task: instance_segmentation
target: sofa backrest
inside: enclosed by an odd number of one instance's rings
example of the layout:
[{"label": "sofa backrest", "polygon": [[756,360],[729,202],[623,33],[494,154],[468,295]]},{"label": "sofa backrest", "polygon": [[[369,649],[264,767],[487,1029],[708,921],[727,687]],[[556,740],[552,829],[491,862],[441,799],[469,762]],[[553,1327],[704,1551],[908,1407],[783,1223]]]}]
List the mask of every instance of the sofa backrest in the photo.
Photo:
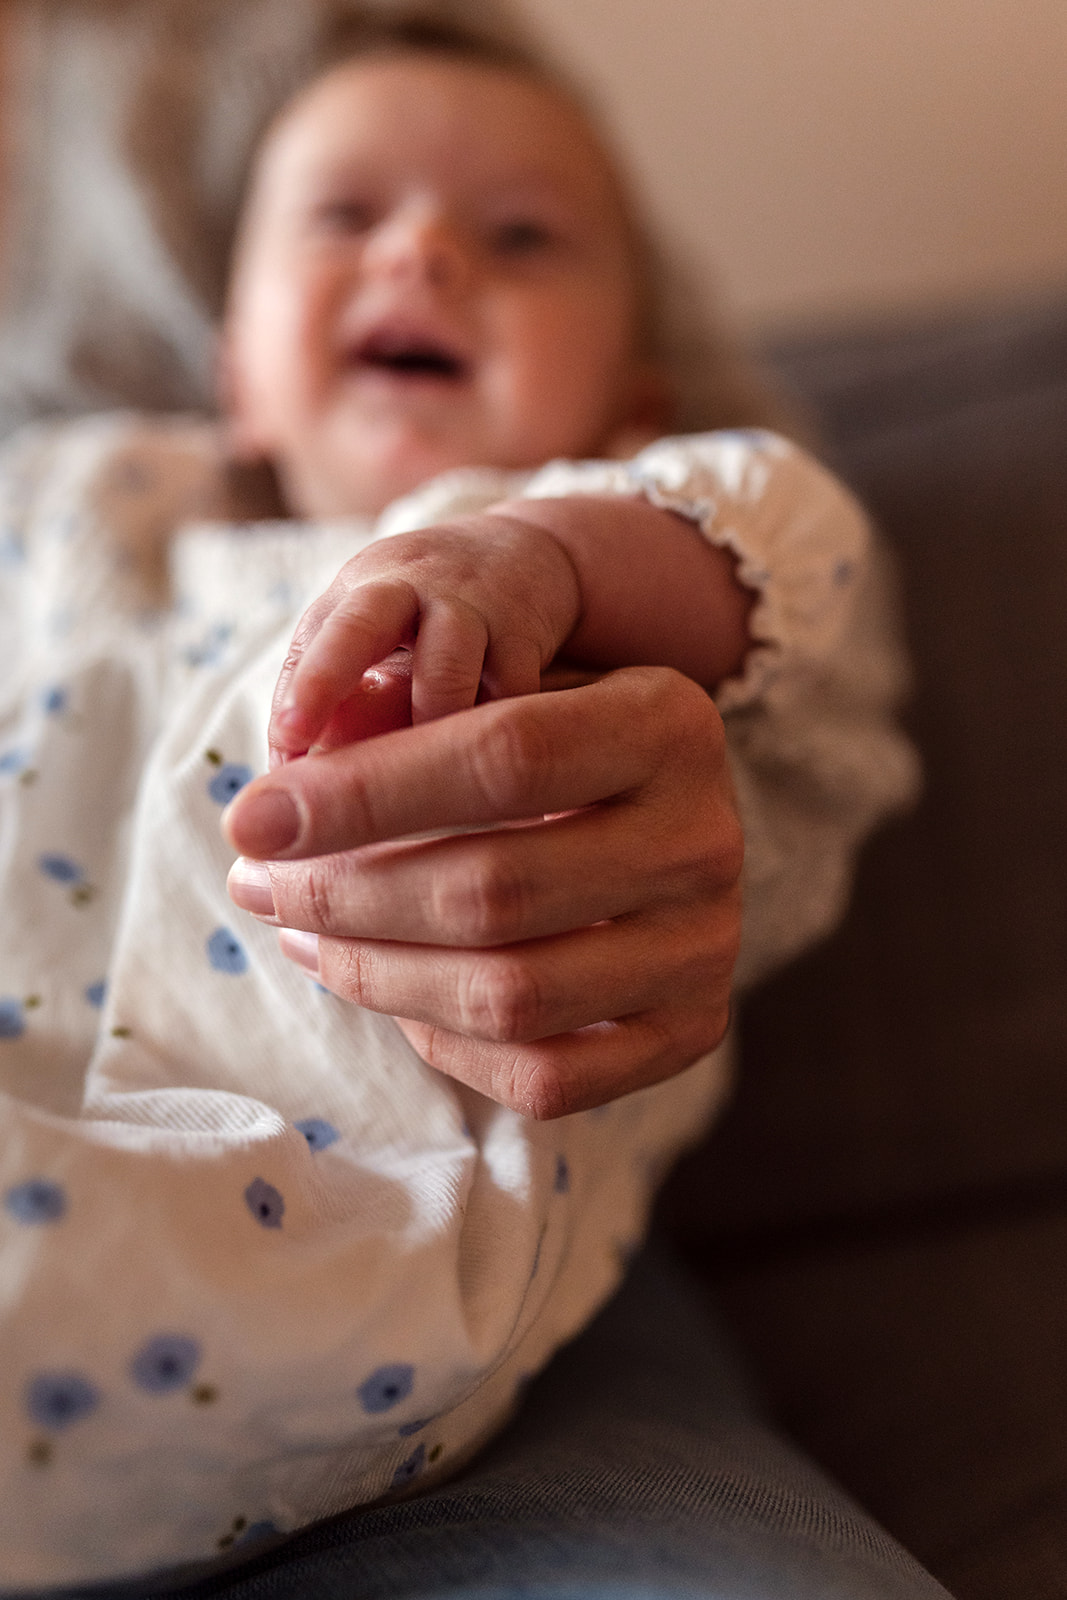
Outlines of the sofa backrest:
[{"label": "sofa backrest", "polygon": [[870,507],[898,560],[917,686],[907,720],[926,762],[926,794],[913,814],[889,826],[863,852],[852,911],[833,938],[754,995],[742,1014],[742,1067],[735,1102],[709,1145],[685,1163],[666,1197],[667,1214],[686,1234],[698,1233],[722,1253],[775,1250],[797,1235],[899,1223],[907,1215],[1040,1206],[1067,1193],[1067,302],[799,342],[769,352],[778,369],[821,419],[834,463]]}]

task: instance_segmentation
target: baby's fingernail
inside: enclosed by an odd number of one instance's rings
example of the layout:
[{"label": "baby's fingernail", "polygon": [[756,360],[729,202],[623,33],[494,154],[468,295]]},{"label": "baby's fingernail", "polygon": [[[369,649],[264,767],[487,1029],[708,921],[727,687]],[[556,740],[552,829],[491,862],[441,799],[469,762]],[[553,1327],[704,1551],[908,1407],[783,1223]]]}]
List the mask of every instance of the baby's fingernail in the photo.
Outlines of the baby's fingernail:
[{"label": "baby's fingernail", "polygon": [[300,816],[295,802],[290,794],[283,788],[264,788],[239,794],[223,815],[223,827],[232,844],[244,855],[260,858],[269,858],[279,855],[295,842],[300,832]]},{"label": "baby's fingernail", "polygon": [[301,709],[295,704],[286,704],[275,714],[274,723],[275,735],[282,736],[287,744],[294,744],[307,741],[308,732],[307,721]]},{"label": "baby's fingernail", "polygon": [[319,971],[319,938],[316,934],[303,931],[284,929],[279,933],[279,942],[282,952],[290,959],[317,976]]},{"label": "baby's fingernail", "polygon": [[264,863],[241,857],[231,867],[227,880],[227,889],[232,902],[239,908],[259,917],[272,918],[276,917],[272,885],[268,869]]}]

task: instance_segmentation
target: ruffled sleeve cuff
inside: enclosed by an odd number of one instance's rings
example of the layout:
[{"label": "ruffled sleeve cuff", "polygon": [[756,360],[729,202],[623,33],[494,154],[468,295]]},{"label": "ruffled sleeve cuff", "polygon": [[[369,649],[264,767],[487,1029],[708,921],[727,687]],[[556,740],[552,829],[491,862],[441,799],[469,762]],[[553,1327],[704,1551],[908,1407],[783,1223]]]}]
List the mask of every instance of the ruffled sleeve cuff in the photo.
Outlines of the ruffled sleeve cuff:
[{"label": "ruffled sleeve cuff", "polygon": [[711,544],[729,549],[737,559],[738,576],[757,596],[749,621],[753,642],[739,674],[720,685],[715,698],[721,711],[737,709],[765,695],[782,673],[823,659],[834,649],[851,610],[853,595],[868,559],[869,533],[865,516],[855,499],[812,457],[778,435],[758,429],[661,439],[629,462],[551,463],[526,482],[521,494],[533,498],[557,498],[569,495],[643,495],[652,503],[689,519]]}]

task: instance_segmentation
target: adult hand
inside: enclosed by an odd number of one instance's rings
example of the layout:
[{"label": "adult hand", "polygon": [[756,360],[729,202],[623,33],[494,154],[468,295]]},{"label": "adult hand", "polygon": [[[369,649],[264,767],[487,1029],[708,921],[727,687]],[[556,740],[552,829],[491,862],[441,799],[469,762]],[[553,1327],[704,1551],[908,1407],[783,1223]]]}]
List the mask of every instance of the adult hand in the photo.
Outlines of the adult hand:
[{"label": "adult hand", "polygon": [[[427,1063],[524,1114],[544,1119],[584,1109],[670,1076],[719,1043],[727,1025],[731,977],[739,941],[742,837],[726,761],[723,727],[710,698],[687,678],[667,668],[627,668],[582,687],[494,702],[282,765],[243,789],[226,814],[227,835],[243,856],[230,875],[234,903],[284,928],[281,947],[340,997],[392,1016]],[[410,836],[457,827],[491,829],[425,839]]]}]

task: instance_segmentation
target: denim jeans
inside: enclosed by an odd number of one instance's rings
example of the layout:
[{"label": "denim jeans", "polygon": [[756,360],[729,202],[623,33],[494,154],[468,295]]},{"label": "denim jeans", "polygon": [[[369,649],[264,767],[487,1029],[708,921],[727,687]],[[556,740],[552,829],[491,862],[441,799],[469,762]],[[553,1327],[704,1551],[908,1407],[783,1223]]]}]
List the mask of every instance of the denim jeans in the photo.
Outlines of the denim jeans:
[{"label": "denim jeans", "polygon": [[162,1594],[186,1600],[521,1600],[648,1600],[695,1596],[716,1600],[945,1600],[946,1590],[763,1420],[697,1288],[662,1250],[652,1248],[639,1259],[619,1296],[529,1389],[522,1411],[509,1428],[458,1477],[414,1499],[330,1518],[236,1565],[174,1585],[173,1580],[62,1591],[64,1599],[133,1600]]}]

